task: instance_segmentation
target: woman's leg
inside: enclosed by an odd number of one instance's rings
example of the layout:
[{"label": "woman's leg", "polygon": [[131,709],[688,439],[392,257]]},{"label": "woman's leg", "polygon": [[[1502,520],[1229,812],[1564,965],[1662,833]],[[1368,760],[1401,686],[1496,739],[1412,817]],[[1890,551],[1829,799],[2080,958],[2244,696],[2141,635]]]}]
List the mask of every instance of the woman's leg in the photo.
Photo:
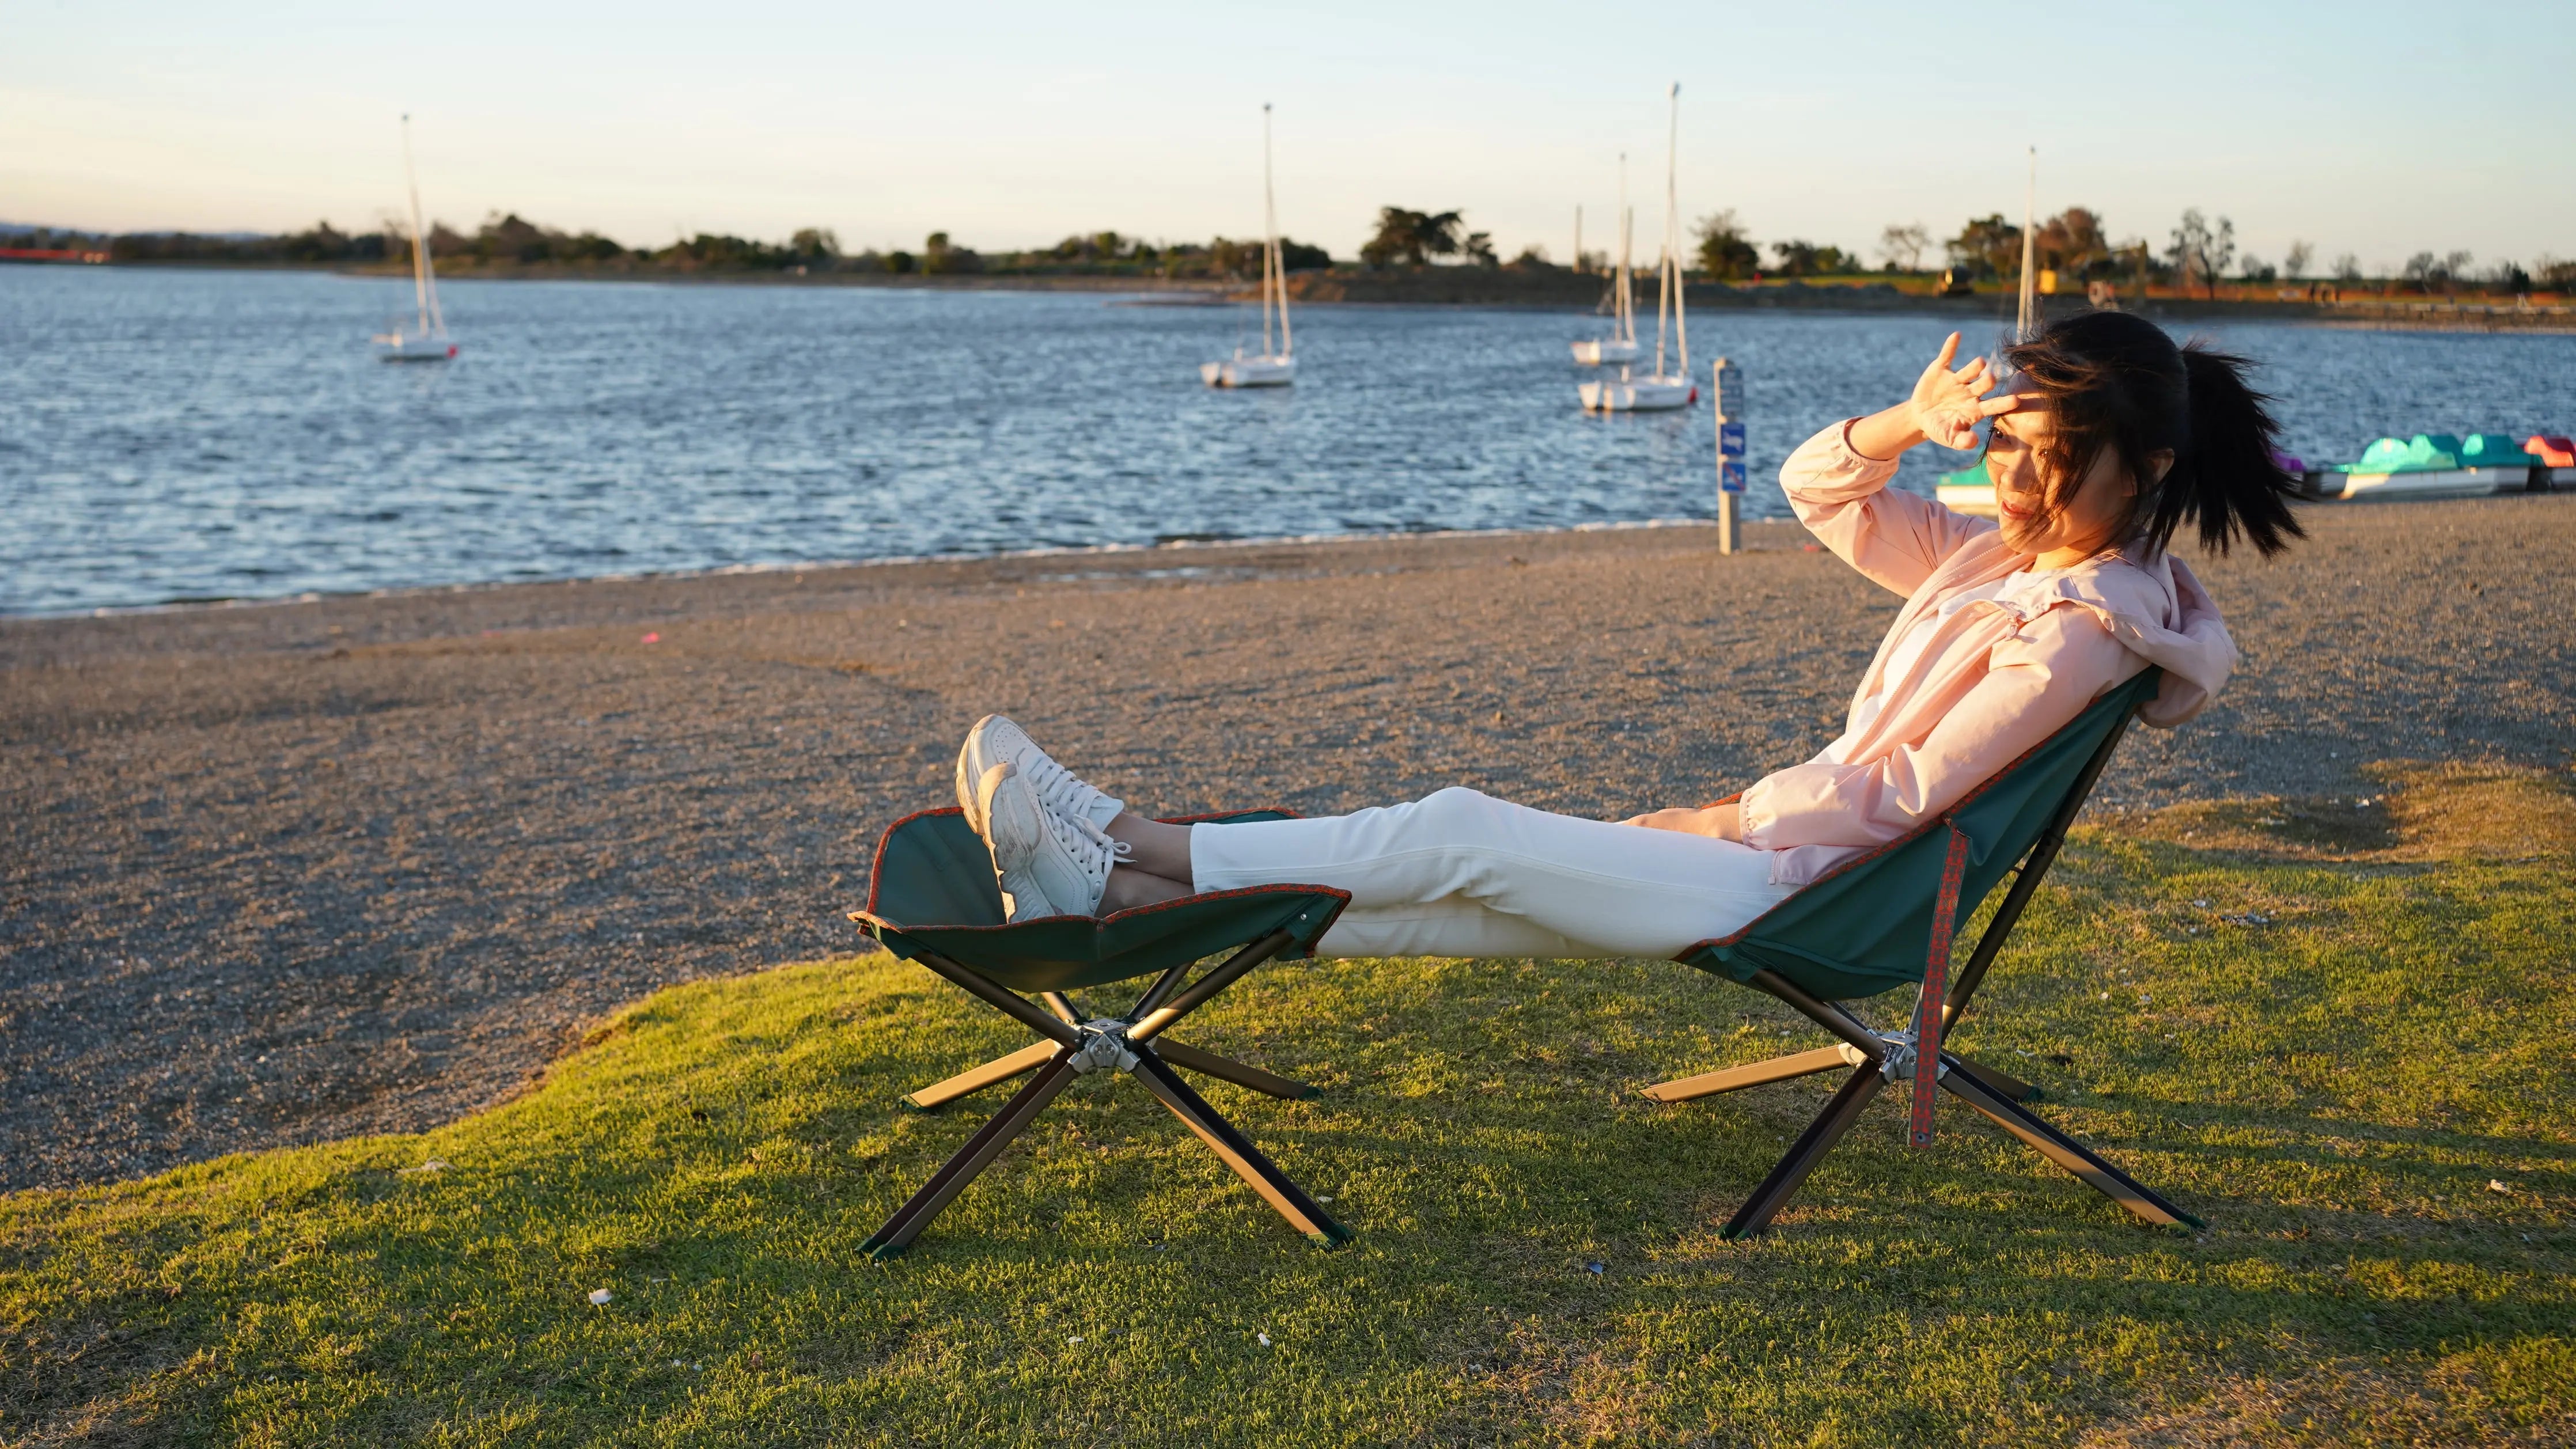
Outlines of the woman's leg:
[{"label": "woman's leg", "polygon": [[1165,823],[1141,817],[1130,811],[1122,811],[1107,825],[1106,834],[1129,849],[1121,853],[1121,864],[1164,879],[1187,884],[1192,878],[1191,843],[1194,826]]},{"label": "woman's leg", "polygon": [[1369,910],[1346,908],[1317,944],[1317,955],[1336,958],[1404,956],[1569,958],[1618,954],[1589,943],[1572,940],[1522,917],[1507,914],[1460,897],[1420,905]]},{"label": "woman's leg", "polygon": [[1105,833],[1123,848],[1108,877],[1097,912],[1104,915],[1194,894],[1189,848],[1193,826],[1168,824],[1123,811],[1109,823]]},{"label": "woman's leg", "polygon": [[[1583,947],[1523,919],[1497,912],[1468,899],[1454,898],[1422,904],[1366,910],[1346,908],[1318,947],[1325,956],[1358,957],[1425,955],[1558,957],[1589,954]],[[1099,910],[1104,915],[1196,893],[1191,885],[1160,874],[1146,873],[1129,857],[1112,869]],[[1193,827],[1146,822],[1161,830],[1185,836]],[[1168,859],[1155,861],[1171,869]]]},{"label": "woman's leg", "polygon": [[[1583,954],[1669,956],[1700,940],[1730,934],[1791,892],[1769,881],[1769,853],[1709,837],[1561,816],[1493,799],[1471,790],[1450,788],[1414,803],[1318,819],[1165,828],[1187,833],[1190,887],[1210,891],[1269,884],[1318,884],[1351,891],[1353,905],[1321,945],[1326,954]],[[1172,868],[1173,836],[1158,836],[1153,863]]]},{"label": "woman's leg", "polygon": [[[1061,793],[1095,796],[1109,823],[1083,827],[1107,836],[1115,851],[1090,909],[1103,915],[1210,890],[1265,884],[1322,884],[1352,891],[1353,903],[1321,945],[1331,954],[1671,954],[1695,941],[1728,934],[1789,893],[1770,884],[1767,853],[1707,837],[1549,814],[1454,788],[1419,802],[1327,819],[1186,826],[1148,820],[1089,790],[1022,737],[1012,763],[1064,776]],[[960,779],[966,780],[978,738],[1009,724],[995,717],[980,722],[961,756]]]}]

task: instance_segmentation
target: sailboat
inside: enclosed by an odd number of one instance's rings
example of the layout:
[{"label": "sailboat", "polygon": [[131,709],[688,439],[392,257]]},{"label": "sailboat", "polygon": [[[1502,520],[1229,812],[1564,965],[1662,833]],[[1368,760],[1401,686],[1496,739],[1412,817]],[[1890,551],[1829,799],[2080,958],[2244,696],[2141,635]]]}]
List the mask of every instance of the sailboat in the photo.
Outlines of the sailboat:
[{"label": "sailboat", "polygon": [[402,117],[405,169],[410,202],[417,318],[414,328],[407,332],[399,324],[372,339],[381,358],[387,362],[444,361],[455,357],[459,350],[448,334],[435,290],[435,278],[422,217],[410,140],[409,115]]},{"label": "sailboat", "polygon": [[[1200,372],[1206,385],[1231,388],[1285,386],[1295,382],[1295,365],[1285,286],[1285,274],[1276,221],[1271,148],[1271,105],[1264,103],[1265,237],[1262,288],[1262,352],[1250,357],[1240,345],[1232,358],[1203,364]],[[1276,311],[1277,347],[1273,351],[1273,307]]]},{"label": "sailboat", "polygon": [[[1639,379],[1624,365],[1617,379],[1579,383],[1578,395],[1586,411],[1605,412],[1674,410],[1696,401],[1697,390],[1690,377],[1677,208],[1678,82],[1671,85],[1666,204],[1663,251],[1659,267],[1658,330],[1653,373]],[[1677,367],[1667,372],[1667,321],[1676,352]]]},{"label": "sailboat", "polygon": [[1627,199],[1626,155],[1620,154],[1621,237],[1620,254],[1612,283],[1613,327],[1610,337],[1579,340],[1571,344],[1575,362],[1585,365],[1624,364],[1634,362],[1640,351],[1635,334],[1631,256],[1633,214]]}]

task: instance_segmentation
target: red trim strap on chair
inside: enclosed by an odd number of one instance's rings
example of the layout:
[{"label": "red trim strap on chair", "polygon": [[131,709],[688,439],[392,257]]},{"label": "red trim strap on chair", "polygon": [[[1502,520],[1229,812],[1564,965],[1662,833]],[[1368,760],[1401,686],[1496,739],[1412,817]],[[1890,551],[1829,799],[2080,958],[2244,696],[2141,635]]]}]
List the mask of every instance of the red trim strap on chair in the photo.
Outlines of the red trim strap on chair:
[{"label": "red trim strap on chair", "polygon": [[1913,1146],[1928,1149],[1934,1142],[1934,1117],[1952,948],[1970,841],[1952,820],[1940,887],[1934,911],[1926,967],[1915,1021],[1915,1056],[1910,1121],[1910,1139]]}]

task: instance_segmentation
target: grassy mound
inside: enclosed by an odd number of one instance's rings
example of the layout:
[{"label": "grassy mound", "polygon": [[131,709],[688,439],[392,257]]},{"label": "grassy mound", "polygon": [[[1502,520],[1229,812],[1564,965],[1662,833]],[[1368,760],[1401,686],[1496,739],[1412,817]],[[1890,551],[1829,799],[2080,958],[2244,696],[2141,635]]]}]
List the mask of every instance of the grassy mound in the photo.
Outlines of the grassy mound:
[{"label": "grassy mound", "polygon": [[1646,1082],[1816,1044],[1815,1032],[1754,994],[1668,964],[1379,961],[1269,967],[1193,1022],[1192,1040],[1321,1084],[1320,1100],[1283,1104],[1210,1083],[1209,1095],[1361,1235],[1338,1254],[1308,1248],[1133,1084],[1085,1078],[897,1263],[871,1266],[855,1248],[1000,1100],[911,1115],[900,1093],[1022,1042],[922,971],[876,955],[670,989],[625,1014],[520,1102],[435,1133],[235,1157],[130,1185],[0,1198],[0,1440],[28,1443],[1449,1443],[1526,1442],[2294,1444],[2565,1442],[2576,1435],[2575,1083],[2561,1046],[2576,1029],[2576,875],[2569,857],[2413,859],[2394,848],[2227,850],[2082,831],[1961,1037],[1963,1048],[2043,1084],[2041,1109],[2213,1224],[2198,1236],[2148,1230],[1953,1104],[1935,1152],[1905,1150],[1897,1107],[1876,1107],[1765,1240],[1727,1245],[1714,1230],[1814,1108],[1829,1077],[1663,1109],[1635,1095]]}]

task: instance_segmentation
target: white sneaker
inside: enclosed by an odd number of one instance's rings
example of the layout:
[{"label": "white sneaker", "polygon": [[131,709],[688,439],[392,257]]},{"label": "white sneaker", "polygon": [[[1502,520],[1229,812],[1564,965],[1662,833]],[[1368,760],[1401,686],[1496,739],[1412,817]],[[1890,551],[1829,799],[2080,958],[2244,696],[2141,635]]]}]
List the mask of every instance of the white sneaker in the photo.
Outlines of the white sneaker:
[{"label": "white sneaker", "polygon": [[[1043,811],[1016,777],[1012,765],[1000,764],[988,771],[971,797],[975,802],[974,817],[991,853],[1009,922],[1016,923],[1062,914],[1039,886],[1029,865],[1034,853],[1034,843],[1045,834]],[[1001,827],[998,841],[989,826]]]},{"label": "white sneaker", "polygon": [[1051,758],[1016,723],[1000,715],[986,715],[970,730],[957,761],[954,783],[969,825],[989,839],[976,791],[993,765],[1009,762],[1034,791],[1042,807],[1071,822],[1087,824],[1094,833],[1104,830],[1125,808],[1123,802],[1096,789]]},{"label": "white sneaker", "polygon": [[1096,914],[1117,850],[1114,842],[1086,821],[1065,819],[1044,808],[1035,790],[1012,762],[1002,761],[983,772],[976,791],[978,813],[1013,924],[1049,916]]}]

